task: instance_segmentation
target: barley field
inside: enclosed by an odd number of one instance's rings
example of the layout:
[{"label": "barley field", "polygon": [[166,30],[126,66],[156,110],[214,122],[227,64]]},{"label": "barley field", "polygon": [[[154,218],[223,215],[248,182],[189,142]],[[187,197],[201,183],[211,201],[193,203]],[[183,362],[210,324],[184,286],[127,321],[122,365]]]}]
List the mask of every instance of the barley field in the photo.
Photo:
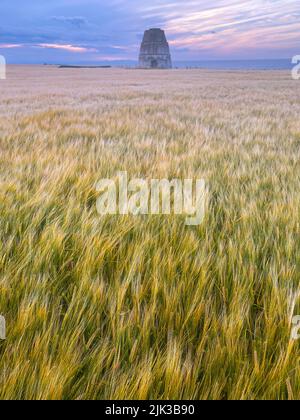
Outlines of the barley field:
[{"label": "barley field", "polygon": [[[193,70],[149,71],[118,69],[60,69],[53,67],[9,66],[6,81],[0,81],[0,314],[6,317],[7,339],[0,342],[0,399],[186,399],[241,400],[266,399],[291,400],[300,398],[300,342],[291,339],[292,318],[300,313],[300,82],[293,81],[288,71],[242,72]],[[102,178],[114,178],[118,171],[127,171],[134,178],[204,178],[209,186],[209,200],[204,222],[200,226],[186,227],[182,216],[98,216],[96,209],[96,183]]]}]

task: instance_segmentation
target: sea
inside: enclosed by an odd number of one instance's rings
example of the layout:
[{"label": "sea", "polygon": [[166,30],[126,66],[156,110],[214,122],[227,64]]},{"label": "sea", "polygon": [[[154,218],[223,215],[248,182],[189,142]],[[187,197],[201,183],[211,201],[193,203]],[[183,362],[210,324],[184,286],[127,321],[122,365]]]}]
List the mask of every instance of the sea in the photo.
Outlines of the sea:
[{"label": "sea", "polygon": [[[257,60],[224,60],[190,61],[173,61],[173,67],[182,69],[185,68],[214,69],[217,70],[289,70],[293,68],[292,59],[261,59]],[[114,67],[127,67],[134,68],[138,66],[138,63],[134,61],[108,61],[99,63],[97,65],[108,65]],[[96,65],[94,62],[93,65]]]},{"label": "sea", "polygon": [[221,70],[287,70],[293,68],[292,60],[284,59],[269,59],[267,60],[236,60],[204,61],[178,62],[174,61],[174,67],[183,68],[197,68]]}]

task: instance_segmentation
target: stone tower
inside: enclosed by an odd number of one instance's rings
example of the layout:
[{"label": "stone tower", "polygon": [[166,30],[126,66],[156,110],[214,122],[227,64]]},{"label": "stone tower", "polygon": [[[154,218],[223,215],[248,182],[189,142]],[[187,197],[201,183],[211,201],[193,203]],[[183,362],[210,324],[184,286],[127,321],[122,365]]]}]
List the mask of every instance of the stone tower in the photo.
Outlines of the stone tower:
[{"label": "stone tower", "polygon": [[172,69],[172,63],[169,45],[166,38],[164,31],[160,29],[150,29],[145,31],[143,41],[141,45],[139,60],[139,67],[146,69]]}]

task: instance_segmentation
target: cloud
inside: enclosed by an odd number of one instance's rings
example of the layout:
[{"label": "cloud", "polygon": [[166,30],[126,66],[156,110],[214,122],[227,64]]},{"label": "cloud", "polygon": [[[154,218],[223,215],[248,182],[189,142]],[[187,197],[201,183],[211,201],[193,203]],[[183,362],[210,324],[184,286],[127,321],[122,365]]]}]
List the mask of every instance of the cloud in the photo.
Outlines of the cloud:
[{"label": "cloud", "polygon": [[76,53],[84,56],[86,60],[96,60],[100,57],[122,57],[136,60],[144,30],[153,27],[161,27],[165,29],[170,43],[174,60],[186,60],[248,58],[279,58],[290,57],[300,52],[300,0],[212,0],[208,2],[204,0],[113,0],[53,0],[49,2],[39,2],[35,0],[26,0],[26,7],[21,14],[15,14],[16,9],[22,4],[22,0],[1,0],[1,9],[0,42],[6,46],[6,52],[11,60],[16,62],[24,59],[31,62],[60,61],[76,60]]},{"label": "cloud", "polygon": [[49,49],[54,49],[63,50],[76,53],[96,52],[97,52],[97,50],[93,48],[89,48],[71,45],[69,44],[50,44],[42,43],[35,46],[37,47]]},{"label": "cloud", "polygon": [[300,5],[298,1],[292,0],[283,0],[279,1],[269,0],[255,0],[251,1],[243,0],[215,0],[199,7],[199,1],[189,1],[182,5],[178,4],[171,10],[166,9],[162,11],[157,3],[146,10],[149,16],[157,14],[165,20],[165,26],[175,55],[179,48],[188,48],[191,54],[200,56],[205,51],[221,57],[226,56],[243,55],[248,58],[248,54],[267,57],[276,54],[279,58],[282,53],[286,56],[292,54],[292,51],[300,50],[300,46],[298,34],[300,30],[299,13]]},{"label": "cloud", "polygon": [[0,49],[8,49],[21,48],[24,46],[21,44],[0,44]]},{"label": "cloud", "polygon": [[59,22],[62,23],[66,23],[68,24],[76,27],[79,28],[83,26],[88,24],[88,20],[84,17],[80,16],[71,17],[61,16],[54,16],[50,19],[53,21]]}]

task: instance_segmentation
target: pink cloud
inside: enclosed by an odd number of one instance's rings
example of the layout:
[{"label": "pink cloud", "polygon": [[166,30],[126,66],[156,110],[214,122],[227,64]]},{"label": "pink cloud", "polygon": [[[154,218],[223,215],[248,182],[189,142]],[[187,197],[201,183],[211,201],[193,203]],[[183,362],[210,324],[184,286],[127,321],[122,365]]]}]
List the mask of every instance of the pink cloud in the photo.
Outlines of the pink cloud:
[{"label": "pink cloud", "polygon": [[0,49],[10,49],[17,48],[21,48],[24,46],[21,44],[0,44]]},{"label": "pink cloud", "polygon": [[54,49],[63,50],[76,53],[95,52],[97,52],[97,50],[92,48],[88,48],[76,46],[69,44],[50,44],[44,43],[42,44],[38,44],[37,47],[49,49]]}]

